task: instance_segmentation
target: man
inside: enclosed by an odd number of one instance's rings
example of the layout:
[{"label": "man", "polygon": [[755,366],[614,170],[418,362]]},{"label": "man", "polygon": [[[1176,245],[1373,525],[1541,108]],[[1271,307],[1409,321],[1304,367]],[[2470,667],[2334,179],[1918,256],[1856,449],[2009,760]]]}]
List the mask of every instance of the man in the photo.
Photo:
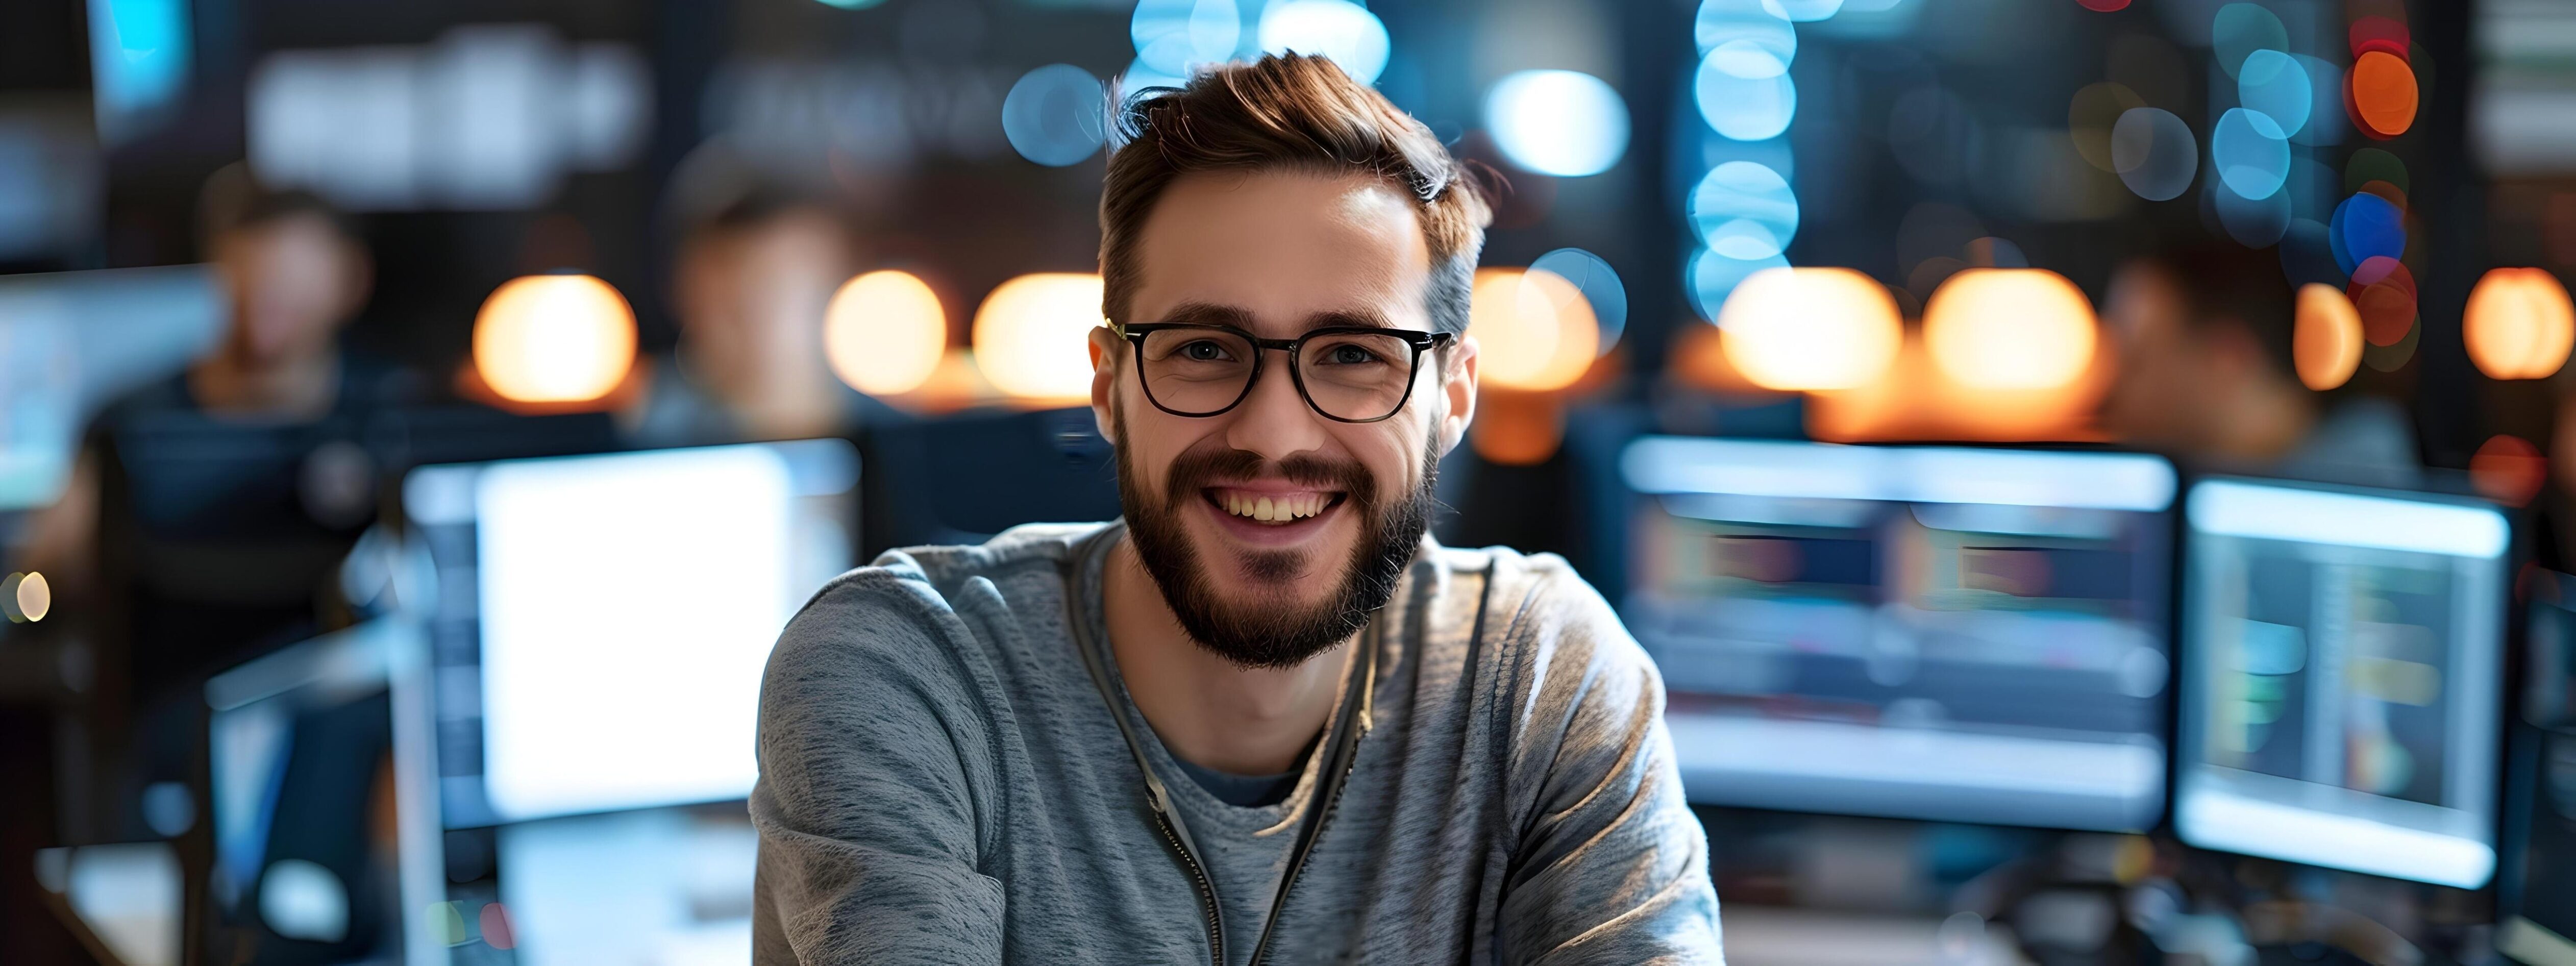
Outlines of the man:
[{"label": "man", "polygon": [[106,475],[120,429],[172,414],[247,424],[309,423],[415,395],[420,387],[397,369],[350,356],[339,347],[338,334],[366,303],[373,278],[373,260],[354,226],[327,201],[306,192],[263,188],[238,164],[209,177],[200,206],[200,245],[229,299],[223,331],[204,354],[167,378],[141,386],[108,403],[93,421],[62,498],[34,520],[24,567],[48,574],[61,601],[91,603],[97,588],[96,536]]},{"label": "man", "polygon": [[673,304],[682,330],[673,363],[656,372],[651,391],[628,417],[636,438],[651,446],[820,437],[845,433],[866,417],[888,412],[838,381],[825,362],[823,335],[826,305],[839,286],[853,274],[860,256],[839,214],[812,202],[755,189],[687,228],[674,268]]},{"label": "man", "polygon": [[764,685],[753,818],[761,833],[755,959],[781,963],[1719,962],[1706,841],[1679,788],[1657,672],[1599,597],[1555,557],[1443,549],[1425,538],[1438,459],[1465,433],[1475,396],[1476,344],[1460,337],[1487,210],[1430,131],[1321,58],[1287,56],[1211,70],[1180,91],[1128,104],[1102,198],[1105,328],[1092,333],[1094,413],[1118,451],[1124,523],[1019,528],[981,547],[896,551],[826,587],[784,632]]},{"label": "man", "polygon": [[2119,374],[2101,412],[2105,427],[2129,443],[2165,452],[2201,468],[2390,486],[2411,486],[2421,474],[2411,427],[2401,409],[2385,399],[2357,396],[2330,407],[2299,380],[2291,354],[2296,298],[2272,255],[2223,245],[2203,245],[2131,261],[2115,275],[2104,304],[2104,317],[2118,348]]}]

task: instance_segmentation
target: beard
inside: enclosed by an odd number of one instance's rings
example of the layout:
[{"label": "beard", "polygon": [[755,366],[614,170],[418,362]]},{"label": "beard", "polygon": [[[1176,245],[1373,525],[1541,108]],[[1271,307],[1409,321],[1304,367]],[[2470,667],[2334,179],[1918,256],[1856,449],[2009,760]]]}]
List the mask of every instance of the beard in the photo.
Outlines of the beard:
[{"label": "beard", "polygon": [[[1154,500],[1121,446],[1117,451],[1119,493],[1128,533],[1137,555],[1186,634],[1202,648],[1244,668],[1290,668],[1355,635],[1393,595],[1403,570],[1418,552],[1436,503],[1437,451],[1427,452],[1421,481],[1398,499],[1384,502],[1375,477],[1359,463],[1300,453],[1276,464],[1276,472],[1299,485],[1339,490],[1361,530],[1335,587],[1319,602],[1306,604],[1269,596],[1312,570],[1319,552],[1299,549],[1242,552],[1240,571],[1251,592],[1229,599],[1218,594],[1218,574],[1200,558],[1181,516],[1209,484],[1257,476],[1270,462],[1254,453],[1230,449],[1193,449],[1172,461],[1159,502]],[[1112,408],[1119,439],[1128,438],[1122,409]]]}]

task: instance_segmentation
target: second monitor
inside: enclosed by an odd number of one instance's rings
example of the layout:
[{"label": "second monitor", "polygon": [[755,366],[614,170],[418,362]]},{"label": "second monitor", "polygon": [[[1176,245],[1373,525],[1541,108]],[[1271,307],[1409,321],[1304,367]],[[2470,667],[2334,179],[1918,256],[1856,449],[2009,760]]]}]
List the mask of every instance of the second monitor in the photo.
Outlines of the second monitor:
[{"label": "second monitor", "polygon": [[2471,889],[2485,885],[2496,867],[2494,801],[2509,524],[2492,505],[2423,494],[2356,490],[2252,480],[2214,479],[2195,484],[2185,503],[2188,550],[2180,637],[2185,651],[2175,825],[2184,841],[2195,846]]},{"label": "second monitor", "polygon": [[1660,666],[1671,698],[1667,717],[1686,789],[1694,801],[1767,808],[2065,828],[2140,830],[2158,821],[2165,786],[2164,693],[2170,671],[2165,639],[2175,472],[2162,458],[2128,453],[1878,447],[1659,437],[1635,442],[1622,457],[1622,474],[1639,499],[1623,618]]}]

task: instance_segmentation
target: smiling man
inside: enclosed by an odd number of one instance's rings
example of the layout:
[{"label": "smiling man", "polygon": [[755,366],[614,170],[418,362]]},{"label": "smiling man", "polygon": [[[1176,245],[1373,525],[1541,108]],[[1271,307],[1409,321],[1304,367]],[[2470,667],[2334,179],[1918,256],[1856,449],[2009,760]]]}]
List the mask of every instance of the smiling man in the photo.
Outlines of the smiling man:
[{"label": "smiling man", "polygon": [[1094,413],[1119,452],[1122,523],[1018,528],[980,547],[896,551],[824,588],[782,636],[764,684],[753,817],[761,836],[754,952],[762,963],[1719,962],[1718,928],[1703,831],[1683,803],[1654,668],[1595,592],[1555,557],[1443,549],[1427,538],[1438,460],[1462,439],[1475,401],[1476,344],[1462,335],[1487,209],[1430,131],[1322,59],[1292,56],[1221,68],[1125,108],[1102,202],[1106,326],[1092,336]]}]

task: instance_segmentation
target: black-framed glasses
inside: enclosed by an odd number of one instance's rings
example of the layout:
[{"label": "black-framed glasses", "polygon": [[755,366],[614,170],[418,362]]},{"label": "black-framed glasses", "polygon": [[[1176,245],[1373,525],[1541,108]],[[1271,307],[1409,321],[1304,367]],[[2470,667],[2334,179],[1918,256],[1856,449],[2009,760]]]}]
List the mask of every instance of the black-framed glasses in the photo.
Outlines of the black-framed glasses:
[{"label": "black-framed glasses", "polygon": [[1327,418],[1346,423],[1374,423],[1394,416],[1408,400],[1424,352],[1452,342],[1451,333],[1374,327],[1329,327],[1312,330],[1295,339],[1263,339],[1230,325],[1194,323],[1151,323],[1113,326],[1113,331],[1133,344],[1136,366],[1148,400],[1163,412],[1186,417],[1212,417],[1230,411],[1246,399],[1262,374],[1267,349],[1289,354],[1291,379],[1308,406]]}]

